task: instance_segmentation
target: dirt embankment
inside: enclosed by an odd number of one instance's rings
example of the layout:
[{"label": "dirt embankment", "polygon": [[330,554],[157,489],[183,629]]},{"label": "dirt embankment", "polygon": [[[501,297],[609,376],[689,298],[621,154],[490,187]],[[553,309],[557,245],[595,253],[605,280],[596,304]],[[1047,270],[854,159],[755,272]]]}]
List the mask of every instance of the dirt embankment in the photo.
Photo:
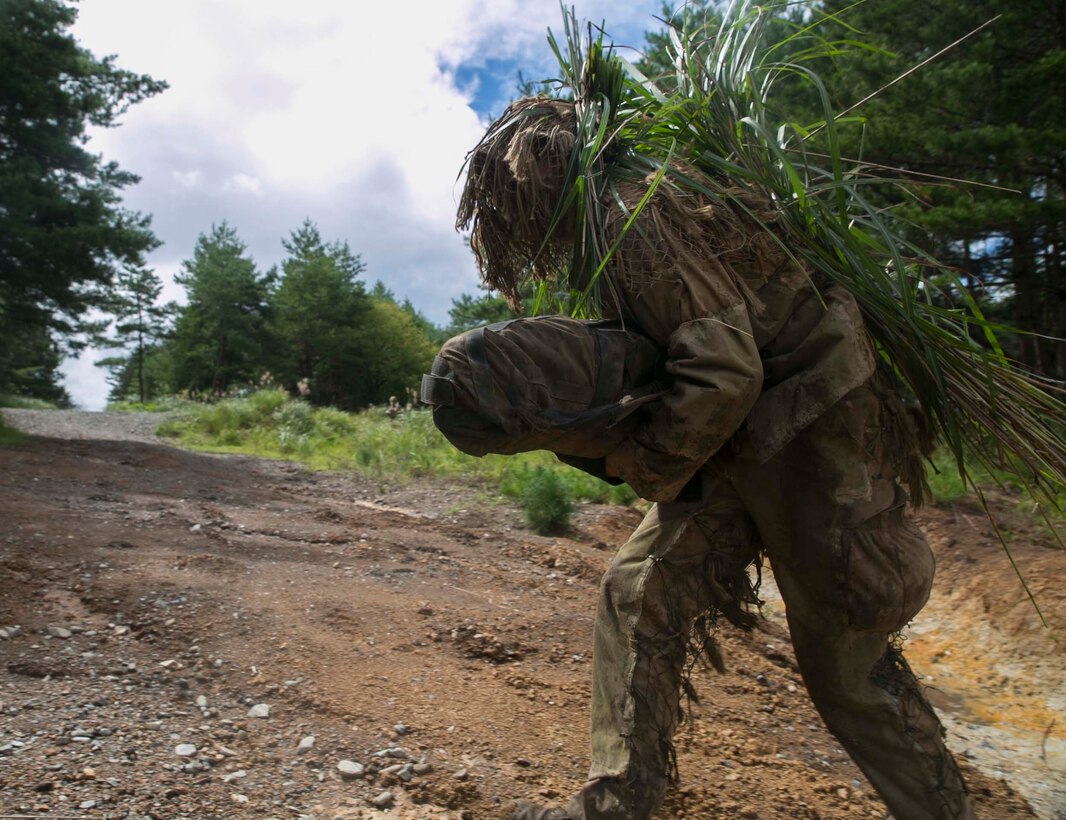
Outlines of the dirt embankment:
[{"label": "dirt embankment", "polygon": [[[74,817],[497,818],[515,797],[561,800],[581,783],[586,766],[590,639],[597,581],[614,548],[640,519],[633,510],[584,506],[569,538],[538,538],[524,529],[516,511],[473,486],[432,482],[390,489],[347,475],[311,473],[283,463],[197,455],[143,442],[87,440],[37,438],[0,452],[0,813]],[[912,663],[930,682],[984,819],[1032,817],[1023,793],[1044,818],[1062,817],[1066,764],[1062,632],[1066,563],[1034,530],[1015,537],[1016,550],[1054,628],[1041,629],[978,513],[935,509],[921,518],[941,561],[937,591],[907,642]],[[728,673],[699,673],[700,701],[678,739],[682,779],[658,816],[665,818],[883,818],[885,808],[818,719],[803,691],[780,614],[772,599],[761,627],[750,635],[722,630]]]}]

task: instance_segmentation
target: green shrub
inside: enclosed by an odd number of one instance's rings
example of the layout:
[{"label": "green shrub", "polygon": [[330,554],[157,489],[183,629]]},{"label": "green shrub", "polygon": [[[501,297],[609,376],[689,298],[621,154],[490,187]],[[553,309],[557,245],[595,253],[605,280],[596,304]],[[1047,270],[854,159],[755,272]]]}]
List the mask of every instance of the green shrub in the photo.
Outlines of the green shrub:
[{"label": "green shrub", "polygon": [[530,473],[521,494],[521,501],[525,518],[535,532],[541,535],[564,531],[568,526],[574,510],[574,506],[564,481],[558,473],[539,466]]},{"label": "green shrub", "polygon": [[284,406],[292,401],[283,389],[264,389],[251,393],[244,401],[248,404],[254,415],[260,418],[266,418],[275,414]]},{"label": "green shrub", "polygon": [[312,407],[304,401],[290,401],[277,407],[272,415],[275,422],[277,440],[281,449],[286,452],[292,452],[300,449],[308,444],[308,440],[315,428],[315,421],[312,415]]}]

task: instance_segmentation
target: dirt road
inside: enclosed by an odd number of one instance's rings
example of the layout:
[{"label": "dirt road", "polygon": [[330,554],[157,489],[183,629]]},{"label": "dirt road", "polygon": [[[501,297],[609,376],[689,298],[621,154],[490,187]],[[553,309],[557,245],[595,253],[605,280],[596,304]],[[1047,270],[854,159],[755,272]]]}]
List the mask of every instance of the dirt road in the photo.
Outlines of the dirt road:
[{"label": "dirt road", "polygon": [[[497,818],[515,797],[563,798],[581,783],[585,771],[590,636],[597,580],[615,547],[640,519],[634,510],[586,506],[568,538],[541,538],[526,531],[517,512],[475,484],[432,482],[388,488],[351,475],[312,473],[282,462],[194,454],[142,441],[93,440],[93,430],[120,437],[122,423],[100,413],[46,421],[5,411],[8,422],[68,438],[36,438],[0,450],[0,815],[106,818]],[[1044,818],[1063,818],[1066,759],[1062,634],[1066,564],[1033,529],[1016,548],[1055,629],[1041,629],[978,514],[968,510],[932,510],[922,517],[942,565],[935,599],[915,625],[908,651],[917,670],[930,676],[983,819],[1032,817],[1024,794]],[[884,807],[808,705],[777,606],[771,598],[762,626],[750,635],[722,630],[728,673],[700,673],[696,682],[704,697],[678,739],[682,780],[658,816],[662,818],[884,818]]]}]

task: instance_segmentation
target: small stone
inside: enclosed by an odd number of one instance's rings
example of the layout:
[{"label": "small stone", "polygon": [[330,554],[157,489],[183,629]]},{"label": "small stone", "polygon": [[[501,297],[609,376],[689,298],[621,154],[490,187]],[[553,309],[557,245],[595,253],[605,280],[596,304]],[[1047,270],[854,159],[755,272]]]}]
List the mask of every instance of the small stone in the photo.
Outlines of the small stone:
[{"label": "small stone", "polygon": [[342,778],[346,780],[350,780],[362,777],[365,771],[365,767],[361,764],[357,762],[345,759],[340,761],[336,766]]},{"label": "small stone", "polygon": [[308,752],[314,747],[316,739],[314,735],[309,735],[302,738],[299,742],[297,748],[297,754],[302,754]]},{"label": "small stone", "polygon": [[372,757],[386,757],[403,760],[407,759],[408,755],[406,751],[399,747],[391,747],[374,752]]},{"label": "small stone", "polygon": [[198,695],[195,702],[198,708],[204,709],[208,707],[208,701],[205,695]]},{"label": "small stone", "polygon": [[404,736],[408,734],[409,728],[405,724],[401,723],[396,723],[393,727],[394,732],[399,736]]},{"label": "small stone", "polygon": [[465,781],[469,779],[469,771],[465,768],[461,768],[454,773],[454,779],[461,781]]},{"label": "small stone", "polygon": [[420,776],[424,776],[433,772],[433,767],[431,763],[422,762],[414,765],[412,769],[413,773]]},{"label": "small stone", "polygon": [[245,804],[249,802],[249,797],[246,795],[238,793],[231,793],[230,797],[233,802],[239,804]]},{"label": "small stone", "polygon": [[190,532],[200,532],[202,529],[202,525],[198,523],[193,525],[189,528]]},{"label": "small stone", "polygon": [[250,708],[247,714],[247,717],[252,718],[268,718],[270,715],[270,711],[271,707],[265,703],[261,703],[255,705]]},{"label": "small stone", "polygon": [[57,638],[64,639],[69,639],[73,634],[70,629],[58,626],[54,626],[49,629],[50,634]]},{"label": "small stone", "polygon": [[849,798],[849,792],[847,788],[841,787],[836,790],[836,795],[840,798],[845,800]]},{"label": "small stone", "polygon": [[128,634],[130,630],[128,626],[122,625],[115,626],[113,631],[115,635],[120,636]]},{"label": "small stone", "polygon": [[387,808],[391,806],[394,800],[393,792],[387,791],[383,791],[370,801],[376,808]]},{"label": "small stone", "polygon": [[79,808],[83,810],[91,809],[96,806],[96,801],[91,799],[90,800],[86,800],[79,803]]},{"label": "small stone", "polygon": [[186,743],[176,745],[174,752],[178,757],[191,757],[197,753],[197,748],[195,745]]},{"label": "small stone", "polygon": [[90,767],[84,767],[81,773],[81,779],[86,780],[95,780],[96,776],[96,773],[94,769]]},{"label": "small stone", "polygon": [[757,820],[759,813],[754,807],[746,806],[740,809],[739,814],[740,816],[749,820]]}]

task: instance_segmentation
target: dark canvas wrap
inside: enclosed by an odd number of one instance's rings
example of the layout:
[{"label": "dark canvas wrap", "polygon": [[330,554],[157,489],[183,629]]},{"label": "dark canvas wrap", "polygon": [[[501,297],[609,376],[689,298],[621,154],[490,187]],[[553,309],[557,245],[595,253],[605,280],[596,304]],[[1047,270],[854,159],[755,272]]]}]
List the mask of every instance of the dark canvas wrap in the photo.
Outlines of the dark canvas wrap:
[{"label": "dark canvas wrap", "polygon": [[423,376],[421,401],[432,406],[435,424],[455,447],[476,457],[489,453],[510,454],[538,449],[581,458],[601,458],[614,449],[636,424],[636,410],[662,396],[663,386],[656,380],[661,372],[661,352],[649,339],[617,322],[575,320],[561,315],[510,320],[469,331],[446,341],[434,361],[431,373]]}]

